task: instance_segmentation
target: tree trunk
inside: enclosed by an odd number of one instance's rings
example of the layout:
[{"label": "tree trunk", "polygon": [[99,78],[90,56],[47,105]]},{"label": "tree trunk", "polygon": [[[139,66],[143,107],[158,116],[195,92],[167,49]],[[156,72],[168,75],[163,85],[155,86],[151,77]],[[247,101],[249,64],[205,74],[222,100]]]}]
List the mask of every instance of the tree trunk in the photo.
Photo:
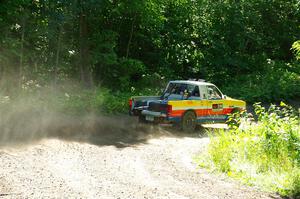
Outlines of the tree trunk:
[{"label": "tree trunk", "polygon": [[79,36],[80,44],[80,61],[79,65],[81,82],[83,83],[85,87],[90,88],[93,86],[92,75],[90,69],[90,60],[88,42],[88,26],[86,16],[82,7],[82,9],[79,16],[80,24],[80,32]]},{"label": "tree trunk", "polygon": [[4,75],[4,70],[5,70],[3,65],[1,63],[1,59],[0,61],[0,87],[2,87],[2,82]]},{"label": "tree trunk", "polygon": [[130,35],[127,46],[126,53],[126,58],[128,58],[130,49],[130,47],[133,35],[134,28],[134,24],[136,19],[136,14],[135,14],[132,20],[131,29]]},{"label": "tree trunk", "polygon": [[59,60],[61,48],[61,40],[62,34],[63,28],[62,30],[62,25],[59,26],[58,40],[57,45],[56,56],[54,68],[53,81],[54,87],[56,87],[57,83],[57,77],[59,64]]},{"label": "tree trunk", "polygon": [[24,45],[25,29],[25,20],[26,19],[22,18],[22,24],[21,22],[22,26],[21,39],[20,54],[19,67],[19,76],[18,74],[19,82],[19,88],[23,87],[22,86],[23,74],[24,76],[23,71],[23,67],[24,51]]}]

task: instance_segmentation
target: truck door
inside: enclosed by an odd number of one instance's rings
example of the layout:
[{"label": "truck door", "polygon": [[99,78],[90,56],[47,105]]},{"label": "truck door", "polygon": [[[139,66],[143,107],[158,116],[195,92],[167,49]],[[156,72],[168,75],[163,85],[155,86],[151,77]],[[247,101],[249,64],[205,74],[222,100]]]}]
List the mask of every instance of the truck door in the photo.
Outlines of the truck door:
[{"label": "truck door", "polygon": [[211,121],[212,122],[223,122],[226,117],[224,114],[224,101],[222,98],[222,94],[216,87],[212,85],[208,85],[207,87],[206,85],[207,93],[207,104],[206,102],[207,108],[207,119]]}]

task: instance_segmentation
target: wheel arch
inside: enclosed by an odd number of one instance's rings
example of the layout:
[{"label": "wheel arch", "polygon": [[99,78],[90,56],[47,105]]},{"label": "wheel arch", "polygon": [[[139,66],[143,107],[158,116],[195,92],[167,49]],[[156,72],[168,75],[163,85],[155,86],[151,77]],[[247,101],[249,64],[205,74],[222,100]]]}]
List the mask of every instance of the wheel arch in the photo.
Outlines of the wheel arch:
[{"label": "wheel arch", "polygon": [[[182,115],[180,125],[180,129],[187,132],[191,132],[195,130],[196,129],[198,124],[197,120],[197,116],[196,112],[193,109],[189,109],[185,111]],[[194,117],[192,120],[186,120],[185,115],[186,117],[187,113],[191,113],[195,116]],[[188,121],[189,121],[188,124],[189,123],[187,127],[187,122]],[[192,128],[189,127],[191,126]]]},{"label": "wheel arch", "polygon": [[230,113],[231,114],[239,112],[243,111],[242,110],[242,108],[238,107],[234,107]]},{"label": "wheel arch", "polygon": [[190,112],[194,113],[194,114],[197,119],[197,114],[195,110],[191,109],[189,109],[185,111],[184,112],[181,117],[181,120],[183,118],[186,113]]}]

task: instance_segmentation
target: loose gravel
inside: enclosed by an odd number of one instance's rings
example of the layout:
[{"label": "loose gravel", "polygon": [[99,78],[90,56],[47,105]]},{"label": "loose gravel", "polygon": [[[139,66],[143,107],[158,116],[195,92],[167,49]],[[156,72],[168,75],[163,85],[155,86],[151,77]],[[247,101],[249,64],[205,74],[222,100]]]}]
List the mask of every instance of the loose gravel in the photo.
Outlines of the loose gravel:
[{"label": "loose gravel", "polygon": [[0,198],[98,198],[111,199],[123,198],[138,199],[145,198],[166,199],[207,198],[211,199],[226,198],[279,198],[276,195],[260,191],[252,187],[248,187],[221,175],[213,174],[197,167],[193,161],[193,156],[204,150],[209,142],[209,138],[198,134],[188,135],[177,133],[157,127],[148,127],[151,130],[131,133],[129,130],[124,133],[119,129],[117,135],[112,132],[104,134],[96,133],[72,137],[72,133],[68,132],[68,137],[58,136],[48,137],[23,145],[17,145],[1,146],[0,151]]}]

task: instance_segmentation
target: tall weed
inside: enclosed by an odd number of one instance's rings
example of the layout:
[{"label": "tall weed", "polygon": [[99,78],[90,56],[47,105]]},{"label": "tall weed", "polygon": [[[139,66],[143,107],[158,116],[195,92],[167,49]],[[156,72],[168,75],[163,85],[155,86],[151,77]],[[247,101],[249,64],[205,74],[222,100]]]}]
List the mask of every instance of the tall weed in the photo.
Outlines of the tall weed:
[{"label": "tall weed", "polygon": [[244,123],[242,128],[233,128],[230,130],[221,130],[215,135],[211,135],[211,141],[208,150],[209,155],[205,158],[197,158],[200,165],[214,169],[218,171],[227,173],[230,176],[241,180],[249,184],[259,185],[264,189],[275,191],[283,195],[294,196],[300,196],[300,122],[298,113],[289,106],[281,102],[281,106],[279,107],[273,105],[267,110],[259,104],[255,104],[255,112],[257,116],[257,123],[249,122],[249,118],[244,118]]}]

